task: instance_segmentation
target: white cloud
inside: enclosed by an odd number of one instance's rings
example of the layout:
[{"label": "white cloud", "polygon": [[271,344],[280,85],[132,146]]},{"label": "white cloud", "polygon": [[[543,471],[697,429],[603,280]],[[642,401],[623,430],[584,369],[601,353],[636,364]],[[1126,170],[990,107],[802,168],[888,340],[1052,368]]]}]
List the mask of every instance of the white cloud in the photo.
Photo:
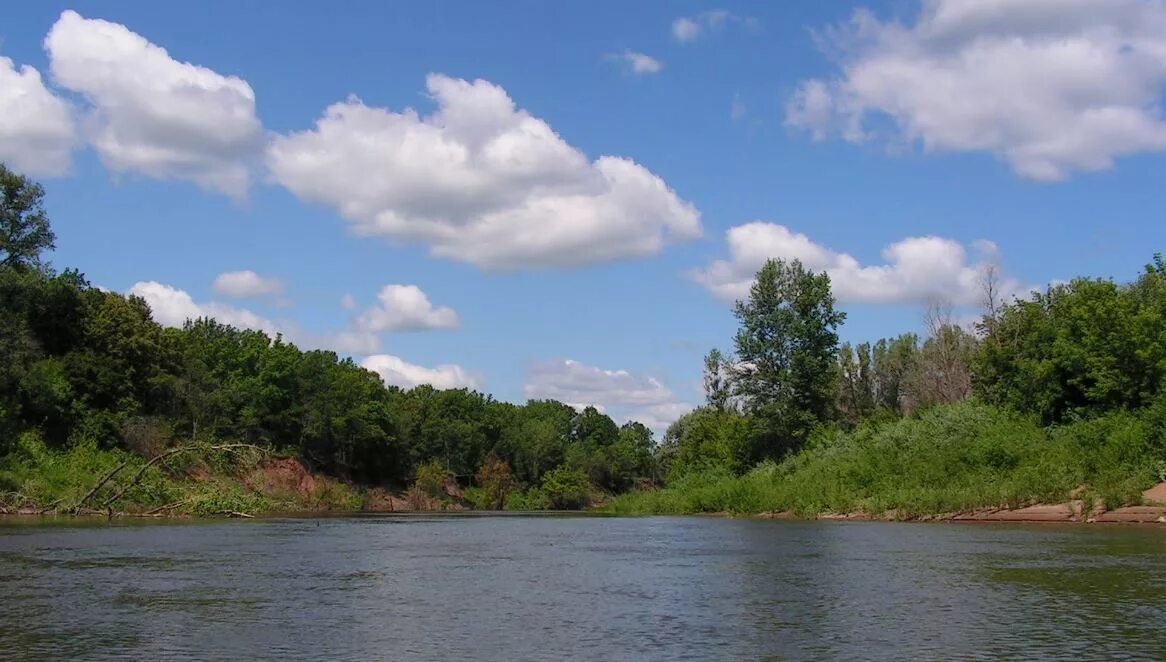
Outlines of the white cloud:
[{"label": "white cloud", "polygon": [[283,329],[284,336],[302,348],[307,349],[324,349],[333,351],[344,356],[358,356],[374,354],[382,350],[382,343],[380,338],[377,334],[351,329],[337,332],[315,333],[295,327]]},{"label": "white cloud", "polygon": [[187,320],[202,318],[212,318],[222,323],[242,328],[263,331],[272,336],[280,332],[276,324],[248,310],[214,302],[196,303],[186,291],[153,281],[136,282],[126,294],[142,297],[149,305],[155,321],[164,326],[173,327],[182,327]]},{"label": "white cloud", "polygon": [[187,320],[208,318],[240,328],[263,331],[273,338],[279,333],[287,342],[293,342],[302,349],[328,349],[343,355],[363,355],[372,354],[381,350],[381,341],[377,334],[357,329],[331,333],[314,333],[291,323],[276,323],[249,310],[217,302],[196,302],[190,294],[184,290],[154,281],[136,282],[126,293],[143,298],[151,308],[153,320],[164,326],[181,328]]},{"label": "white cloud", "polygon": [[59,176],[67,173],[71,165],[71,152],[77,141],[69,105],[46,88],[39,73],[35,68],[25,65],[18,70],[14,62],[6,57],[0,57],[0,159],[13,169],[32,176]]},{"label": "white cloud", "polygon": [[677,401],[671,391],[658,379],[651,376],[634,374],[624,370],[607,370],[568,359],[535,363],[529,368],[524,389],[525,397],[533,399],[554,399],[578,408],[593,406],[619,420],[638,420],[659,433],[683,413],[692,409],[691,405]]},{"label": "white cloud", "polygon": [[695,409],[695,405],[682,402],[671,402],[633,410],[627,416],[628,420],[638,421],[655,432],[657,440],[661,440],[668,427],[679,418]]},{"label": "white cloud", "polygon": [[341,307],[345,310],[353,311],[357,307],[357,303],[353,295],[347,293],[341,296],[340,303]]},{"label": "white cloud", "polygon": [[381,354],[366,357],[361,363],[363,367],[379,374],[386,385],[392,385],[407,389],[427,383],[438,389],[448,389],[463,388],[476,389],[480,388],[480,380],[460,366],[452,364],[442,365],[432,368],[411,364],[396,356]]},{"label": "white cloud", "polygon": [[671,32],[674,39],[681,43],[690,43],[709,33],[721,30],[729,23],[738,23],[752,31],[759,29],[760,24],[755,18],[738,15],[723,9],[717,9],[703,12],[692,17],[680,17],[674,20],[671,25]]},{"label": "white cloud", "polygon": [[638,75],[652,74],[659,73],[663,67],[663,63],[657,59],[645,54],[636,52],[629,50],[622,51],[624,52],[609,55],[608,58],[618,62],[629,72]]},{"label": "white cloud", "polygon": [[[882,252],[885,264],[865,266],[848,254],[836,252],[814,242],[808,237],[781,225],[757,221],[728,229],[726,236],[729,259],[713,261],[705,270],[694,273],[695,279],[723,301],[734,301],[746,297],[756,273],[768,258],[799,259],[807,269],[828,272],[834,296],[842,303],[884,303],[923,302],[938,296],[957,306],[971,306],[980,304],[983,267],[996,259],[996,245],[986,241],[974,242],[973,249],[982,259],[977,263],[970,262],[968,252],[959,242],[934,236],[910,237],[887,246]],[[1024,290],[1016,280],[1004,279],[999,284],[1000,293],[1009,297]]]},{"label": "white cloud", "polygon": [[699,37],[703,30],[702,26],[692,19],[685,17],[681,17],[674,20],[672,24],[672,33],[674,38],[681,42],[686,42],[694,40]]},{"label": "white cloud", "polygon": [[263,331],[273,337],[278,334],[305,349],[324,348],[351,355],[371,354],[360,362],[362,366],[379,374],[386,384],[409,388],[423,384],[430,384],[439,389],[462,388],[481,388],[481,378],[460,366],[451,364],[429,368],[411,364],[396,356],[372,353],[380,350],[380,342],[376,335],[359,330],[319,335],[292,327],[284,328],[247,310],[215,302],[197,303],[186,291],[153,281],[136,282],[126,293],[143,298],[151,308],[153,319],[163,326],[180,327],[189,319],[210,318],[236,327]]},{"label": "white cloud", "polygon": [[249,298],[278,295],[284,292],[284,284],[279,279],[263,277],[251,270],[244,270],[240,271],[228,272],[217,275],[212,284],[212,290],[221,295],[236,298]]},{"label": "white cloud", "polygon": [[786,124],[809,131],[816,140],[836,135],[854,143],[878,138],[880,125],[891,124],[890,141],[919,143],[926,152],[988,152],[1007,162],[1019,175],[1039,180],[1060,180],[1074,172],[1109,169],[1117,156],[1166,150],[1166,131],[1161,100],[1166,87],[1166,3],[1155,0],[927,0],[912,24],[881,20],[868,10],[858,10],[847,24],[826,30],[819,39],[837,58],[840,72],[833,80],[804,80],[787,104]]},{"label": "white cloud", "polygon": [[730,118],[733,120],[739,120],[744,118],[748,112],[747,106],[741,98],[739,93],[734,95],[733,99],[730,106]]},{"label": "white cloud", "polygon": [[657,253],[666,242],[700,236],[700,215],[693,206],[683,201],[658,177],[629,159],[603,155],[593,162],[558,136],[547,123],[518,108],[501,87],[479,79],[471,82],[435,74],[427,78],[428,91],[438,107],[426,117],[409,108],[401,112],[367,106],[355,97],[329,107],[311,130],[274,137],[266,158],[274,178],[301,199],[333,206],[361,235],[378,235],[428,244],[433,255],[497,269],[579,265]]},{"label": "white cloud", "polygon": [[404,331],[457,328],[460,323],[458,316],[451,307],[435,307],[421,289],[415,285],[385,285],[378,295],[379,305],[363,312],[356,320],[356,328],[370,332]]},{"label": "white cloud", "polygon": [[255,98],[252,88],[238,77],[221,75],[207,68],[175,60],[163,49],[118,23],[85,18],[70,10],[63,12],[45,39],[53,79],[61,86],[84,96],[92,107],[86,119],[87,136],[104,164],[115,172],[137,172],[153,178],[190,180],[202,187],[238,198],[244,196],[249,184],[248,159],[254,158],[262,148],[262,128],[255,112]]}]

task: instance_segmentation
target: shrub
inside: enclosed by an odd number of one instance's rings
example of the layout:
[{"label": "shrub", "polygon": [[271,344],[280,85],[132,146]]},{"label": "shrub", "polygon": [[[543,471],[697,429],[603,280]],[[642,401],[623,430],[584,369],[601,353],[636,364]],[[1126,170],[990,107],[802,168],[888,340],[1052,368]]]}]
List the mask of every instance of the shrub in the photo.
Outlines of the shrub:
[{"label": "shrub", "polygon": [[566,510],[583,508],[590,503],[590,486],[586,474],[581,471],[569,469],[565,467],[558,467],[544,474],[541,484],[541,491],[548,508]]}]

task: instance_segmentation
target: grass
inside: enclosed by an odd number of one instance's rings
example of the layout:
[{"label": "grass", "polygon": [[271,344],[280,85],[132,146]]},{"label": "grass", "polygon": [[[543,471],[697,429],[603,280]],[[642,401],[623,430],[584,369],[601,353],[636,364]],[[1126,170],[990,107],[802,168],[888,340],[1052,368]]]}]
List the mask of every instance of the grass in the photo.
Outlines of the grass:
[{"label": "grass", "polygon": [[144,513],[160,510],[172,515],[212,515],[228,513],[249,513],[339,510],[359,510],[366,498],[362,491],[342,482],[322,477],[313,477],[311,490],[303,491],[273,482],[260,465],[261,454],[221,452],[210,450],[198,453],[180,453],[167,460],[145,468],[137,482],[131,481],[147,463],[145,459],[128,451],[101,449],[90,443],[81,443],[63,450],[48,449],[35,433],[23,434],[0,466],[0,509],[10,511],[35,511],[68,512],[78,505],[103,477],[124,463],[124,467],[89,499],[84,507],[96,510],[125,488],[124,494],[109,506],[117,512]]},{"label": "grass", "polygon": [[690,474],[659,490],[629,493],[615,498],[606,510],[618,514],[682,514],[712,512],[743,514],[786,511],[802,516],[859,512],[906,517],[1067,500],[1083,485],[1085,499],[1103,501],[1108,508],[1139,502],[1141,491],[1163,478],[1163,417],[1158,410],[1137,414],[1123,413],[1053,429],[1043,429],[1032,419],[983,405],[967,403],[932,410],[919,417],[864,427],[849,433],[821,432],[806,449],[778,464],[765,463],[740,476],[714,470]]}]

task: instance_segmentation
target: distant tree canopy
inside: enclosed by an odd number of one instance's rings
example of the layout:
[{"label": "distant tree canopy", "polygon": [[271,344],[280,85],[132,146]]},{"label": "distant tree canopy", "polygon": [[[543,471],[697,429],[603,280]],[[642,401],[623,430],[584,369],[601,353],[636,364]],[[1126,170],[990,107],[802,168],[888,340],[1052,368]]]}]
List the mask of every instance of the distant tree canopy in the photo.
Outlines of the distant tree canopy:
[{"label": "distant tree canopy", "polygon": [[1078,419],[1122,409],[1137,409],[1160,397],[1166,372],[1166,265],[1159,254],[1136,281],[1122,286],[1108,280],[1080,278],[1054,286],[1025,300],[1005,305],[990,323],[982,325],[986,332],[975,356],[975,391],[985,401],[1037,414],[1048,424]]},{"label": "distant tree canopy", "polygon": [[651,431],[639,423],[618,424],[591,406],[580,412],[558,401],[535,401],[517,406],[471,390],[385,387],[378,375],[330,351],[303,351],[283,339],[205,319],[189,320],[182,329],[160,327],[143,299],[99,290],[75,270],[52,274],[41,258],[54,242],[39,185],[0,167],[0,409],[0,460],[20,433],[36,429],[50,447],[63,448],[84,442],[154,454],[168,445],[196,440],[241,441],[297,454],[313,469],[364,484],[402,484],[415,479],[419,466],[438,466],[464,483],[488,477],[492,498],[500,501],[511,487],[541,485],[548,473],[561,468],[554,484],[574,495],[576,475],[583,475],[601,489],[622,490],[657,476]]},{"label": "distant tree canopy", "polygon": [[941,298],[930,302],[924,313],[925,337],[909,333],[872,343],[838,344],[837,329],[844,317],[834,309],[827,275],[810,273],[796,261],[769,260],[759,271],[747,297],[735,306],[739,326],[733,357],[714,350],[703,359],[706,406],[689,413],[670,426],[656,455],[662,471],[672,479],[708,469],[741,473],[760,460],[779,457],[804,445],[816,430],[837,426],[848,429],[906,416],[916,416],[932,408],[972,399],[1037,417],[1046,424],[1065,423],[1154,406],[1166,411],[1166,261],[1158,254],[1135,281],[1121,286],[1109,280],[1078,278],[1022,300],[1005,301],[1000,298],[995,264],[983,273],[984,313],[974,332],[958,324]]},{"label": "distant tree canopy", "polygon": [[807,270],[799,261],[768,260],[734,312],[739,324],[731,355],[713,349],[704,359],[705,405],[675,420],[658,446],[646,426],[632,421],[621,426],[593,406],[580,410],[550,399],[511,404],[471,390],[385,387],[376,374],[330,351],[303,351],[283,339],[205,319],[189,320],[182,329],[161,328],[142,299],[99,290],[73,269],[54,274],[42,257],[54,245],[39,185],[0,167],[0,460],[21,432],[37,431],[48,446],[60,449],[87,443],[153,455],[172,444],[195,440],[240,441],[296,454],[316,470],[361,483],[397,485],[422,479],[436,485],[447,479],[478,483],[484,501],[494,508],[525,487],[553,506],[579,505],[594,487],[613,492],[701,471],[742,473],[762,460],[780,459],[817,439],[817,431],[868,426],[971,398],[1034,417],[1052,425],[1145,408],[1166,413],[1166,264],[1159,254],[1131,284],[1081,277],[1021,300],[1001,301],[992,277],[986,278],[985,312],[974,333],[957,324],[941,303],[927,307],[925,337],[909,333],[872,343],[838,344],[844,313],[836,310],[828,275]]}]

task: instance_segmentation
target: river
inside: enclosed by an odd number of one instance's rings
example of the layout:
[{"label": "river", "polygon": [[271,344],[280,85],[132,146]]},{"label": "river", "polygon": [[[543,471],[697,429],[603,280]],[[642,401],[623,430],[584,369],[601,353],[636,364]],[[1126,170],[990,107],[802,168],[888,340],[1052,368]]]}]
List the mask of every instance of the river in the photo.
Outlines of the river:
[{"label": "river", "polygon": [[53,525],[0,522],[0,659],[494,659],[498,660],[1015,659],[1166,659],[1166,529],[1143,527],[787,522],[694,518],[497,517],[386,517]]}]

